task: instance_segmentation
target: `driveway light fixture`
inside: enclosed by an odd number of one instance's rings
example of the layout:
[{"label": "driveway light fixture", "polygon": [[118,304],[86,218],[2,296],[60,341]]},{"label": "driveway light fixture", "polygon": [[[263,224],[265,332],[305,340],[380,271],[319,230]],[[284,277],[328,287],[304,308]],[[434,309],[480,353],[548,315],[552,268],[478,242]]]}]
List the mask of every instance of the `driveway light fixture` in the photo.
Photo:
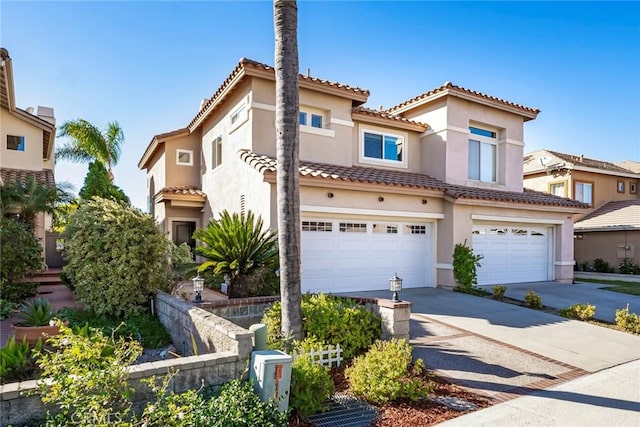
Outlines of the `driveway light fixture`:
[{"label": "driveway light fixture", "polygon": [[395,302],[399,302],[398,294],[402,289],[402,285],[403,279],[399,278],[395,272],[393,277],[389,279],[389,289],[392,293],[393,291],[393,296],[392,300]]},{"label": "driveway light fixture", "polygon": [[201,294],[204,288],[204,285],[205,279],[198,274],[196,277],[192,279],[193,283],[193,289],[195,293],[195,297],[193,301],[193,303],[201,303],[203,302]]}]

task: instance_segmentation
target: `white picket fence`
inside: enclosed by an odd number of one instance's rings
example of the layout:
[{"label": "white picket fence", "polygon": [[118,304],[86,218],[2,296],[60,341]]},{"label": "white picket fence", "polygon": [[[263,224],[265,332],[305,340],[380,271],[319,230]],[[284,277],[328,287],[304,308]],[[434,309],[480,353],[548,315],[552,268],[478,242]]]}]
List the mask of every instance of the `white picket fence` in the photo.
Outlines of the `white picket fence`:
[{"label": "white picket fence", "polygon": [[[321,347],[318,349],[312,349],[308,352],[300,353],[300,355],[305,354],[309,355],[314,363],[315,363],[332,368],[335,362],[337,367],[339,367],[343,359],[342,356],[342,350],[339,344],[337,346],[329,345],[325,348]],[[293,359],[297,358],[299,354],[294,349],[293,355]]]}]

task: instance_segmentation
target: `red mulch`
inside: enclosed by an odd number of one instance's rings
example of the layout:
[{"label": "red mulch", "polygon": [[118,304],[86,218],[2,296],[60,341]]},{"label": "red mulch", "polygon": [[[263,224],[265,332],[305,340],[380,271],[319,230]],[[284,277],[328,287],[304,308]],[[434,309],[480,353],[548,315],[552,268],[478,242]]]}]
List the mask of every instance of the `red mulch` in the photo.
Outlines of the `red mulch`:
[{"label": "red mulch", "polygon": [[[409,400],[402,400],[378,408],[380,415],[372,427],[421,426],[431,426],[462,415],[468,412],[457,411],[438,403],[427,400],[413,402]],[[436,376],[431,372],[425,372],[422,380],[433,388],[432,395],[443,396],[453,396],[476,404],[479,409],[490,406],[490,402],[485,397],[479,396]],[[334,381],[335,391],[348,393],[349,384],[344,375],[345,366],[331,369],[330,374]],[[301,420],[297,415],[292,415],[289,420],[289,425],[297,427],[314,427],[311,423]]]}]

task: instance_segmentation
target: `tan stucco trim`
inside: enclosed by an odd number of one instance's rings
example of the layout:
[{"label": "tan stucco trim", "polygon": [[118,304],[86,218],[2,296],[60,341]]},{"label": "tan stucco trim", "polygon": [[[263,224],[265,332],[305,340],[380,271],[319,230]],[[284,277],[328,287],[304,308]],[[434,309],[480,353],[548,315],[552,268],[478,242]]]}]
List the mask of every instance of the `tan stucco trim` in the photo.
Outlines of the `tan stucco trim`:
[{"label": "tan stucco trim", "polygon": [[138,164],[138,169],[147,169],[149,166],[149,162],[160,148],[161,145],[167,140],[186,135],[190,133],[187,128],[182,128],[176,130],[156,135],[152,139],[145,150]]},{"label": "tan stucco trim", "polygon": [[434,219],[443,219],[445,214],[439,213],[417,212],[375,209],[358,209],[323,206],[301,205],[300,210],[301,214],[312,213],[325,213],[345,215],[370,216],[385,217],[400,217],[409,218]]},{"label": "tan stucco trim", "polygon": [[525,203],[517,203],[491,200],[469,199],[465,199],[461,198],[457,199],[446,197],[449,202],[460,205],[467,205],[491,207],[526,210],[544,211],[548,213],[551,208],[554,212],[569,213],[582,213],[584,210],[577,210],[580,208],[558,206],[556,205],[541,205]]}]

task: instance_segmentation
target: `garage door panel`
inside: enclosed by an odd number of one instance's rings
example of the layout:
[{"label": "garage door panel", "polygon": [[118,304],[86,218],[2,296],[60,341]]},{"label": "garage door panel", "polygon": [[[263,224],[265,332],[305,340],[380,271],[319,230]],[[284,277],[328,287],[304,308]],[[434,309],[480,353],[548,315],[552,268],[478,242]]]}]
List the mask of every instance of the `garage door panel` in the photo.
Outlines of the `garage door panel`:
[{"label": "garage door panel", "polygon": [[481,265],[478,270],[478,284],[484,284],[515,283],[520,282],[550,280],[550,230],[542,227],[511,227],[499,225],[495,226],[485,226],[475,225],[473,234],[472,245],[475,254],[481,254],[484,258],[480,261]]},{"label": "garage door panel", "polygon": [[[332,232],[302,230],[302,282],[303,292],[339,292],[365,290],[388,289],[389,279],[395,272],[404,280],[403,287],[433,286],[431,273],[434,263],[432,252],[431,224],[412,225],[413,229],[427,234],[416,234],[404,233],[406,224],[392,221],[384,223],[367,221],[359,219],[351,221],[323,219],[323,223],[329,222],[333,223]],[[347,224],[343,229],[363,229],[363,226],[354,227],[348,224],[366,224],[367,233],[357,232],[340,232],[340,224]]]}]

